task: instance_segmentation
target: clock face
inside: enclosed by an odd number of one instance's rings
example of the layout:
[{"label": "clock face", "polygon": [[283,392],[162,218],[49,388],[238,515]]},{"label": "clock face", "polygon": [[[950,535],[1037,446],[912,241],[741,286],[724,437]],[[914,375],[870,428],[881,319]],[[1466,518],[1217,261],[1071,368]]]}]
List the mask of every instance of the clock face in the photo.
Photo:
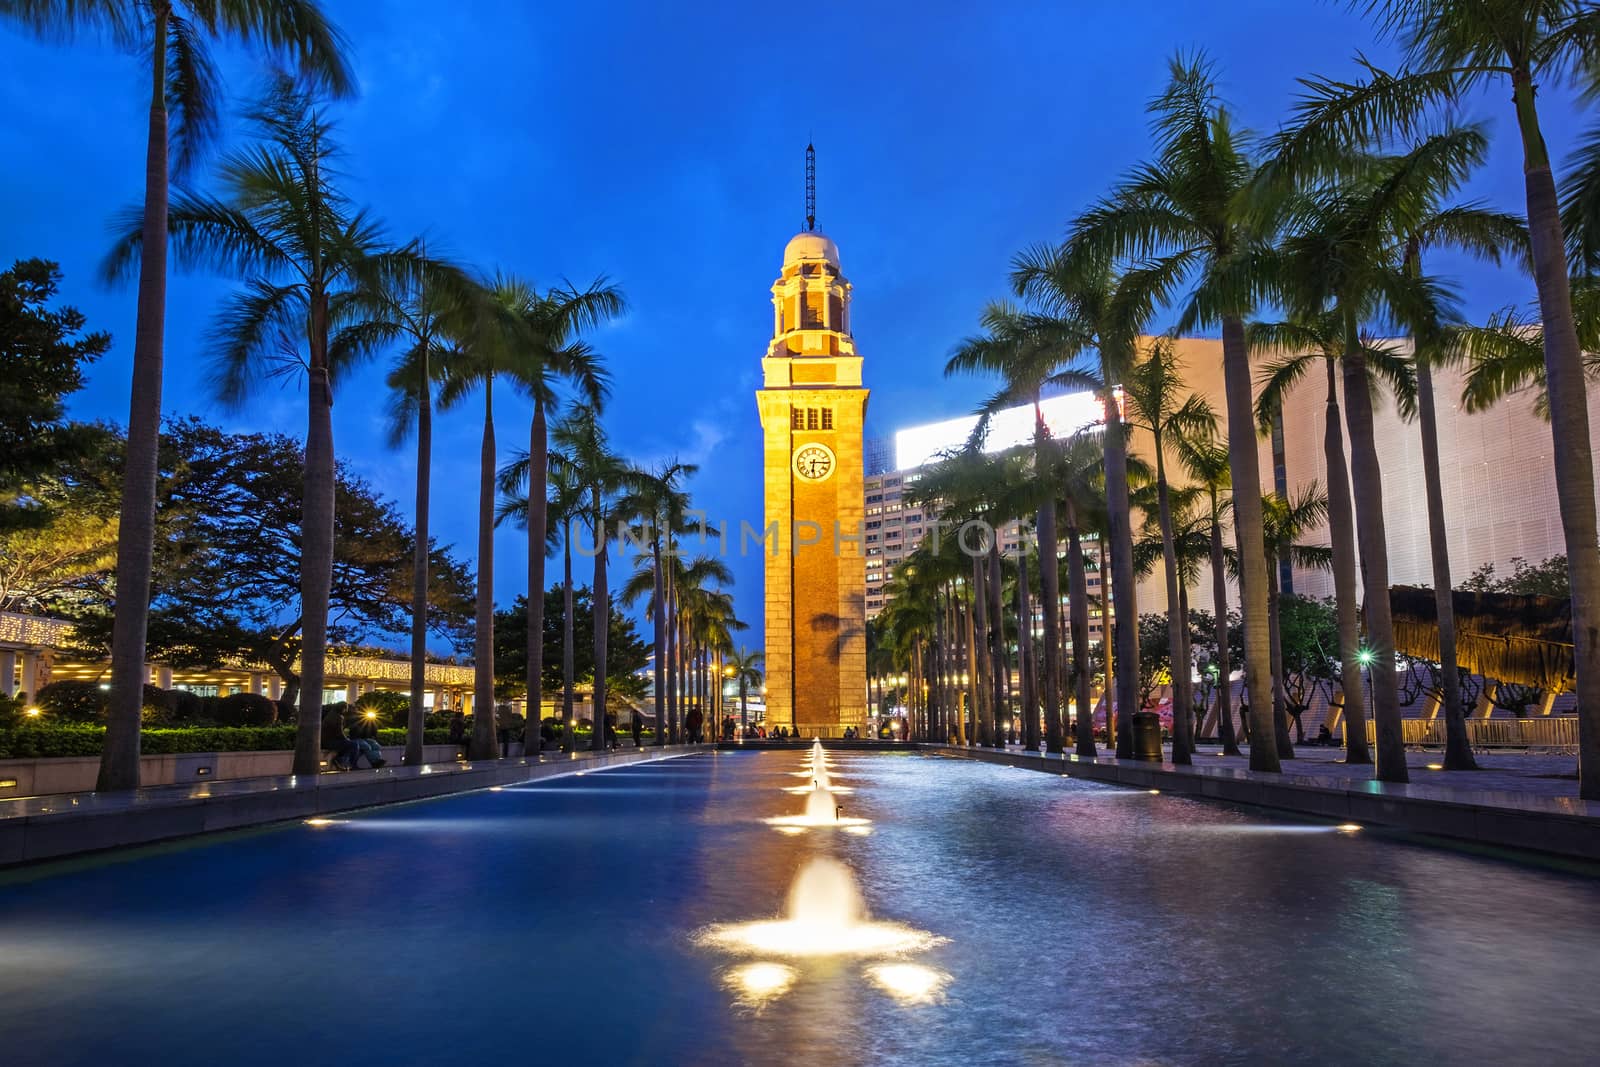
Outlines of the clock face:
[{"label": "clock face", "polygon": [[835,456],[827,446],[819,443],[809,443],[801,446],[795,452],[793,463],[794,472],[801,480],[820,482],[829,477],[835,467]]}]

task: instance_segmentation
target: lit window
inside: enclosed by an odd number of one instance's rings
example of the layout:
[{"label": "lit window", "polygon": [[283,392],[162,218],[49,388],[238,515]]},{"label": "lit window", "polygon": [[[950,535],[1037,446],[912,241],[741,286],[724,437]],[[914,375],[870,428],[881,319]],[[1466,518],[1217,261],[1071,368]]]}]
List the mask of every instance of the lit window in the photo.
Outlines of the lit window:
[{"label": "lit window", "polygon": [[796,407],[792,409],[792,429],[805,429],[805,422],[804,409]]},{"label": "lit window", "polygon": [[824,407],[821,411],[821,429],[826,430],[833,430],[833,409]]}]

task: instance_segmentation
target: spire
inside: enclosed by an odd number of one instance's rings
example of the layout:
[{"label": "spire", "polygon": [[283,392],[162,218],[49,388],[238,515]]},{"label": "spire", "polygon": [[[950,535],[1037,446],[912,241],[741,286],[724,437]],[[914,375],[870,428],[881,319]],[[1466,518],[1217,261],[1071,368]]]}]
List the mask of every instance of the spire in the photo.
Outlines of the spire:
[{"label": "spire", "polygon": [[815,230],[816,212],[816,191],[815,150],[813,144],[808,143],[806,150],[806,158],[805,179],[806,183],[805,222],[805,232],[811,232]]}]

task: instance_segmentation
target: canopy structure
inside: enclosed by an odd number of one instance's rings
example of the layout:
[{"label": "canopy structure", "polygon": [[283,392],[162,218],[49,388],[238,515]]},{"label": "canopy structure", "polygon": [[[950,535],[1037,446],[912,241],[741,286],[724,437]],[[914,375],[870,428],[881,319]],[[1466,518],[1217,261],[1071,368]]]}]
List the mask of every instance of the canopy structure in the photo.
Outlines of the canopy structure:
[{"label": "canopy structure", "polygon": [[[1497,681],[1542,688],[1555,693],[1571,690],[1575,676],[1570,600],[1543,596],[1457,591],[1452,596],[1456,627],[1458,664],[1464,669]],[[1396,586],[1390,589],[1397,652],[1436,661],[1440,655],[1435,593],[1431,588]]]}]

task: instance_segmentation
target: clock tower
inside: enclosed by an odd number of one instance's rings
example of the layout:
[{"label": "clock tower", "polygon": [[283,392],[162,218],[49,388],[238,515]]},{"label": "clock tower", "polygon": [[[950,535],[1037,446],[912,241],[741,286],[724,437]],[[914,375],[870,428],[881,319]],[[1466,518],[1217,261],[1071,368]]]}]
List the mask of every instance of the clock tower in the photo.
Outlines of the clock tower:
[{"label": "clock tower", "polygon": [[775,333],[762,362],[764,386],[756,395],[764,435],[766,700],[768,726],[789,726],[802,736],[839,737],[847,726],[865,726],[867,707],[865,651],[865,568],[863,534],[863,424],[868,395],[850,329],[851,286],[841,273],[835,242],[811,228],[814,212],[808,212],[808,228],[787,243],[781,274],[772,287]]}]

